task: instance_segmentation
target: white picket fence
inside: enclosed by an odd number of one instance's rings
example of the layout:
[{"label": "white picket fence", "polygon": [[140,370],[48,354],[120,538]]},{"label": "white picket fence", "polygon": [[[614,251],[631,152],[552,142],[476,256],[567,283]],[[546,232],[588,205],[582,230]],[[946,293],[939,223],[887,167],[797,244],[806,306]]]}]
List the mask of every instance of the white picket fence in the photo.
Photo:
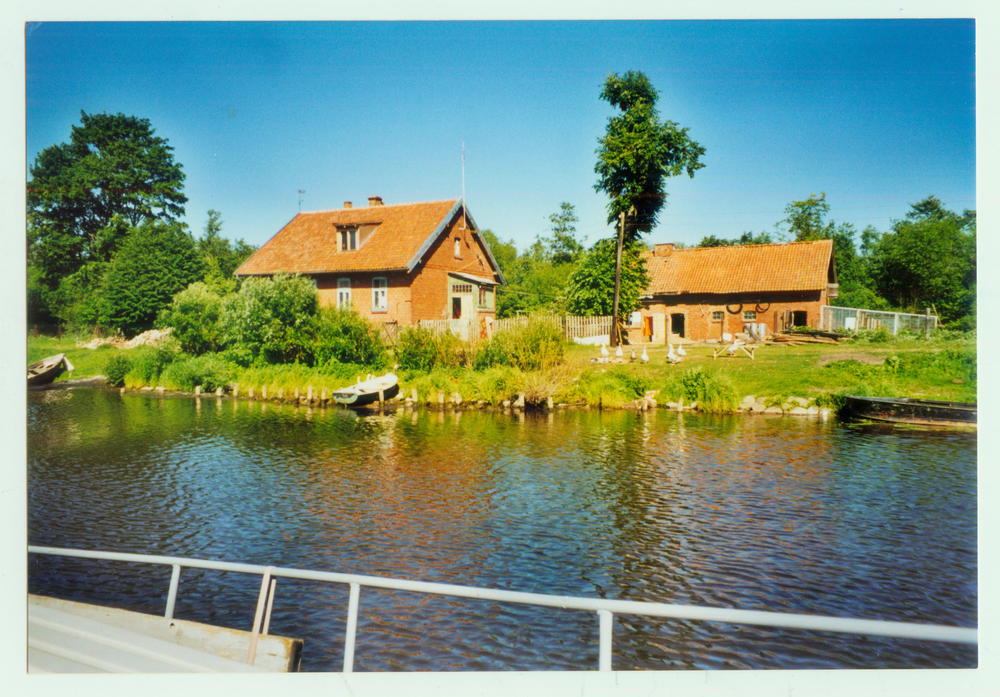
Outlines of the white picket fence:
[{"label": "white picket fence", "polygon": [[[548,322],[560,330],[568,342],[576,338],[584,338],[609,335],[612,322],[612,316],[579,317],[575,316],[519,316],[493,321],[493,335],[513,328],[523,326],[538,320]],[[421,320],[419,326],[431,330],[436,337],[448,331],[467,341],[477,342],[483,338],[484,330],[480,320],[468,319],[470,320]]]}]

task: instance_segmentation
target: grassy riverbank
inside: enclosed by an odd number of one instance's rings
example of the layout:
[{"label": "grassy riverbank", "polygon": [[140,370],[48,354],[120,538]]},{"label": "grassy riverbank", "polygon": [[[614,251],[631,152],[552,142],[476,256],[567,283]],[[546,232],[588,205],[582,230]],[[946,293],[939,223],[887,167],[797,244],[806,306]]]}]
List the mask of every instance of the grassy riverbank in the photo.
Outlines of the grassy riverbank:
[{"label": "grassy riverbank", "polygon": [[[501,365],[478,370],[457,367],[430,370],[398,370],[403,398],[416,389],[422,401],[456,393],[465,401],[482,401],[495,405],[524,393],[528,402],[542,403],[550,396],[555,402],[619,408],[656,389],[659,402],[696,400],[709,411],[732,411],[747,394],[764,399],[770,404],[780,404],[793,395],[823,406],[835,406],[839,394],[862,394],[976,402],[977,381],[976,345],[974,335],[944,335],[929,340],[906,338],[871,341],[851,340],[835,345],[766,345],[758,348],[752,361],[745,353],[713,359],[712,346],[689,346],[683,363],[672,365],[666,361],[666,347],[646,347],[649,363],[598,363],[599,348],[569,344],[562,363],[546,370],[524,371]],[[270,395],[294,393],[295,388],[336,389],[385,368],[339,363],[315,369],[297,365],[242,368],[213,355],[190,357],[171,347],[140,347],[126,351],[108,347],[93,349],[77,348],[72,337],[28,339],[28,362],[65,352],[75,367],[74,379],[119,373],[126,387],[162,386],[169,390],[192,391],[197,384],[206,390],[238,383],[243,391],[266,387]]]}]

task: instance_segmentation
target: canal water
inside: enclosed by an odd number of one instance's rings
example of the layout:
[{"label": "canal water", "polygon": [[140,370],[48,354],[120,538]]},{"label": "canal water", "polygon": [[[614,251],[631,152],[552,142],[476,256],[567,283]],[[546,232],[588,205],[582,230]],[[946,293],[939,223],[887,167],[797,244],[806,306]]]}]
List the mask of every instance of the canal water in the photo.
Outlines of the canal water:
[{"label": "canal water", "polygon": [[[967,626],[977,626],[976,434],[897,429],[790,417],[721,417],[668,412],[566,411],[537,415],[423,411],[361,416],[342,409],[312,409],[228,400],[153,397],[84,388],[31,392],[28,397],[28,528],[29,544],[189,557],[351,573],[554,594]],[[598,668],[598,618],[592,613],[509,605],[367,589],[361,595],[355,670],[589,670]],[[614,670],[900,668],[956,668],[977,666],[977,648],[969,646],[616,615],[613,662]],[[28,566],[30,592],[159,614],[164,611],[170,568],[32,556]],[[270,633],[304,639],[303,671],[341,671],[348,591],[345,586],[279,579]],[[185,569],[181,576],[176,617],[249,630],[259,589],[259,576]]]}]

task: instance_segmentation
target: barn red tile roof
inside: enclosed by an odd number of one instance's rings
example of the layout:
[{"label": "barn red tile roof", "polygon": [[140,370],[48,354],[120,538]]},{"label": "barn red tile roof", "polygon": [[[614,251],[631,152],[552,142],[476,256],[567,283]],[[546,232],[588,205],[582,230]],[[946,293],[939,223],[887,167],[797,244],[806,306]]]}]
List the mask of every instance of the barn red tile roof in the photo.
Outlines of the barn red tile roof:
[{"label": "barn red tile roof", "polygon": [[[412,269],[419,257],[462,207],[461,198],[430,202],[362,207],[300,213],[267,242],[236,271],[236,275],[270,275],[278,272],[310,273]],[[360,226],[377,225],[376,229],[356,250],[338,251],[337,225]]]},{"label": "barn red tile roof", "polygon": [[666,256],[657,256],[652,252],[646,253],[648,271],[652,279],[647,294],[706,293],[737,293],[777,291],[807,291],[824,289],[829,281],[829,271],[832,260],[832,239],[786,244],[744,245],[670,250]]}]

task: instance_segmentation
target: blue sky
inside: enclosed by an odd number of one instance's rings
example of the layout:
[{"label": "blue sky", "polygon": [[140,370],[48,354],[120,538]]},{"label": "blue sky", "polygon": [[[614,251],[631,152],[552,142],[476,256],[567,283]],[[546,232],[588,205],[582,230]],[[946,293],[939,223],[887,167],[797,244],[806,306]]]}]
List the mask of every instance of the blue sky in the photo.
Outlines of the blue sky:
[{"label": "blue sky", "polygon": [[200,235],[209,209],[221,211],[224,235],[261,245],[295,215],[302,198],[302,210],[338,209],[347,199],[361,206],[373,194],[390,204],[461,196],[464,142],[466,198],[477,223],[524,248],[549,228],[548,217],[567,201],[578,210],[578,233],[588,244],[613,233],[606,223],[606,197],[594,191],[597,141],[614,110],[598,97],[608,73],[643,70],[660,92],[660,115],[683,126],[707,151],[697,176],[670,179],[668,204],[648,241],[694,244],[708,234],[726,237],[772,229],[788,203],[825,191],[832,220],[885,230],[915,202],[933,193],[953,210],[976,209],[976,28],[973,20],[353,22],[43,23],[26,26],[26,165],[46,146],[66,141],[81,112],[120,112],[149,119],[160,137],[168,139],[185,171],[186,223]]}]

